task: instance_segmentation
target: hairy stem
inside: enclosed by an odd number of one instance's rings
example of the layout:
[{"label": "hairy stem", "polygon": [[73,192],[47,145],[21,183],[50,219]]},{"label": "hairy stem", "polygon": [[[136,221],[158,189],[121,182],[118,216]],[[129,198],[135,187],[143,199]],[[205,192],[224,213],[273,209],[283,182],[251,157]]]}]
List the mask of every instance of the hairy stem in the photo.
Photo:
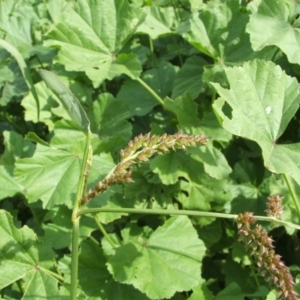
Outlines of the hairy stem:
[{"label": "hairy stem", "polygon": [[77,300],[77,292],[78,270],[78,257],[79,235],[79,231],[80,217],[77,215],[81,204],[81,199],[84,197],[87,179],[90,161],[91,153],[90,140],[91,134],[89,130],[86,139],[86,145],[83,157],[80,174],[76,196],[73,208],[72,217],[73,228],[72,237],[72,246],[71,253],[72,251],[71,268],[71,283],[70,300]]},{"label": "hairy stem", "polygon": [[[77,216],[79,216],[92,213],[107,212],[129,213],[140,214],[145,214],[168,215],[184,215],[202,217],[223,218],[236,220],[239,216],[235,214],[218,213],[212,212],[195,211],[189,210],[174,210],[152,209],[146,209],[124,208],[84,208],[78,212]],[[273,217],[261,216],[252,216],[257,220],[276,223],[280,225],[287,226],[300,230],[300,225],[284,221],[278,219]]]},{"label": "hairy stem", "polygon": [[75,300],[77,299],[77,295],[78,267],[78,255],[79,235],[79,222],[80,218],[78,216],[73,222],[73,226],[72,245],[72,253],[71,272],[71,281],[70,298],[71,300]]}]

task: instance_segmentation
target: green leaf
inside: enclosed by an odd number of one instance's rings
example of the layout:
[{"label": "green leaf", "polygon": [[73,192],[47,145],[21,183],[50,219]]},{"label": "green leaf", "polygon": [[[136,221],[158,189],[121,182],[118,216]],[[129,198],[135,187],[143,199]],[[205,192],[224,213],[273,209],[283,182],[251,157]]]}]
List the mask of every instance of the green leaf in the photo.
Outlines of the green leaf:
[{"label": "green leaf", "polygon": [[[265,166],[271,171],[277,173],[284,173],[288,174],[300,184],[300,166],[299,162],[300,144],[287,144],[281,145],[276,142],[285,130],[289,122],[296,112],[299,106],[300,101],[299,88],[296,79],[286,75],[279,67],[270,62],[256,60],[244,64],[243,67],[227,68],[226,72],[230,86],[230,90],[224,89],[218,83],[213,85],[221,97],[215,101],[213,106],[218,117],[223,127],[231,133],[257,142],[262,149]],[[229,106],[226,113],[223,110],[226,102]]]},{"label": "green leaf", "polygon": [[29,90],[30,90],[35,100],[37,108],[36,115],[37,113],[37,119],[39,119],[39,107],[40,109],[39,102],[38,95],[37,95],[33,82],[30,71],[25,62],[20,52],[12,45],[6,41],[2,39],[0,39],[0,46],[7,50],[16,60],[18,64],[24,78]]},{"label": "green leaf", "polygon": [[72,120],[82,131],[87,132],[89,131],[89,121],[85,112],[80,104],[79,100],[75,97],[72,93],[62,82],[54,73],[44,70],[40,70],[40,74],[42,78],[45,82],[49,89],[59,98],[67,112]]},{"label": "green leaf", "polygon": [[162,35],[170,34],[173,32],[169,29],[172,27],[175,15],[173,7],[160,7],[155,5],[151,5],[153,6],[147,7],[148,6],[143,7],[143,11],[147,14],[145,19],[138,28],[136,32],[140,32],[148,34],[153,40],[157,38]]},{"label": "green leaf", "polygon": [[[290,24],[290,20],[293,15],[297,13],[293,11],[294,5],[293,5],[285,1],[278,1],[266,0],[260,2],[257,12],[251,15],[249,23],[247,27],[247,31],[250,35],[250,39],[254,50],[257,51],[262,49],[267,46],[272,45],[276,46],[282,50],[287,55],[288,59],[291,63],[299,63],[300,57],[299,51],[300,35],[299,22],[295,22],[295,24]],[[264,28],[264,30],[260,29]]]},{"label": "green leaf", "polygon": [[200,300],[198,299],[212,300],[214,299],[214,295],[212,293],[208,288],[204,279],[201,279],[201,283],[193,289],[193,293],[192,294],[188,299],[189,300]]},{"label": "green leaf", "polygon": [[227,178],[230,173],[231,173],[231,169],[226,159],[222,153],[221,151],[216,148],[210,143],[209,143],[204,147],[196,147],[189,149],[190,153],[193,153],[193,158],[194,158],[203,162],[204,166],[205,173],[209,174],[212,178],[218,179]]},{"label": "green leaf", "polygon": [[[53,209],[45,216],[44,221],[48,223],[42,226],[44,233],[44,243],[48,242],[49,243],[48,247],[55,249],[67,248],[71,249],[71,241],[72,235],[69,233],[72,232],[72,223],[71,219],[72,215],[72,211],[65,206],[61,204],[57,209]],[[90,236],[91,232],[94,231],[97,225],[92,216],[84,216],[81,220],[79,232],[80,240],[85,239]]]},{"label": "green leaf", "polygon": [[201,177],[203,171],[203,167],[202,163],[192,158],[188,155],[181,151],[171,152],[166,154],[162,156],[157,156],[151,160],[150,167],[154,173],[158,174],[162,182],[167,185],[174,184],[177,182],[179,177],[183,177],[185,178],[192,179],[195,181]]},{"label": "green leaf", "polygon": [[201,133],[201,129],[197,128],[200,120],[199,119],[198,115],[197,110],[198,109],[196,104],[193,100],[191,96],[187,94],[174,100],[168,97],[165,98],[164,104],[164,108],[169,111],[175,113],[179,124],[179,128],[190,134],[195,133],[198,131],[198,133]]},{"label": "green leaf", "polygon": [[26,280],[24,290],[24,295],[22,299],[27,300],[38,300],[42,298],[48,299],[61,300],[66,300],[69,298],[61,295],[58,289],[58,281],[48,274],[48,273],[37,270],[32,270],[26,274],[25,280]]},{"label": "green leaf", "polygon": [[186,40],[201,52],[213,58],[216,62],[218,61],[222,63],[227,62],[237,62],[246,61],[255,58],[261,58],[272,59],[274,53],[274,49],[269,49],[259,52],[255,52],[251,47],[249,36],[245,32],[245,28],[248,21],[248,14],[244,13],[240,8],[240,2],[233,0],[228,1],[211,1],[206,5],[202,11],[193,13],[190,18],[183,22],[177,31]]},{"label": "green leaf", "polygon": [[86,135],[81,131],[77,129],[79,128],[74,128],[74,124],[71,122],[65,122],[63,119],[61,122],[59,121],[55,123],[55,128],[53,132],[53,135],[50,142],[51,147],[66,150],[76,155],[80,153],[83,153],[85,148],[86,142]]},{"label": "green leaf", "polygon": [[242,292],[241,288],[235,283],[232,283],[219,293],[217,294],[216,299],[217,300],[226,300],[230,299],[235,300],[244,300],[244,295]]},{"label": "green leaf", "polygon": [[[187,291],[199,284],[200,263],[205,251],[204,243],[199,240],[196,232],[188,218],[184,216],[172,217],[166,221],[164,225],[151,234],[149,238],[138,236],[130,240],[124,245],[116,249],[115,255],[108,260],[108,269],[113,275],[116,280],[123,283],[131,284],[138,289],[145,293],[151,299],[169,298],[177,291]],[[181,243],[177,243],[180,239]]]},{"label": "green leaf", "polygon": [[207,55],[211,57],[216,59],[218,57],[218,53],[217,51],[213,46],[211,42],[204,24],[200,19],[198,13],[193,13],[190,19],[189,19],[184,23],[181,26],[178,30],[178,33],[186,40],[197,49]]},{"label": "green leaf", "polygon": [[0,199],[3,199],[7,197],[10,197],[16,194],[16,193],[23,192],[23,187],[11,176],[11,172],[7,171],[7,167],[6,169],[5,166],[0,165],[0,174],[1,188]]},{"label": "green leaf", "polygon": [[58,290],[57,281],[40,267],[39,264],[38,249],[37,251],[38,242],[37,238],[33,231],[26,226],[20,229],[15,228],[11,216],[6,212],[0,209],[0,233],[1,237],[0,244],[0,287],[1,289],[24,277],[25,281],[24,300],[29,299],[37,299],[55,297],[52,299],[59,299],[54,296],[58,296]]},{"label": "green leaf", "polygon": [[[48,33],[46,45],[59,46],[60,50],[56,60],[65,66],[68,71],[84,71],[92,81],[95,87],[99,86],[104,79],[111,79],[116,76],[124,73],[128,75],[132,78],[138,77],[141,71],[141,67],[136,57],[131,54],[124,54],[118,55],[121,49],[135,32],[138,26],[144,20],[145,16],[141,9],[133,8],[125,0],[113,0],[103,1],[81,0],[74,3],[74,7],[68,6],[61,11],[61,15],[55,27]],[[135,72],[131,69],[134,65]]]},{"label": "green leaf", "polygon": [[[40,119],[48,126],[49,130],[52,130],[54,126],[53,122],[53,118],[52,109],[58,106],[59,100],[47,87],[45,83],[42,81],[36,84],[35,83],[35,88],[39,97],[40,105]],[[36,103],[31,92],[21,101],[21,105],[25,108],[25,121],[31,121],[37,123],[39,121],[36,115],[37,108]]]},{"label": "green leaf", "polygon": [[49,208],[59,204],[64,204],[70,207],[72,204],[75,197],[75,193],[79,177],[80,167],[80,160],[78,156],[66,151],[56,149],[47,147],[41,145],[37,145],[37,149],[32,158],[19,159],[16,163],[15,174],[16,180],[26,188],[28,200],[31,203],[41,199],[45,208]]},{"label": "green leaf", "polygon": [[148,299],[147,297],[131,286],[122,284],[115,282],[107,270],[106,264],[106,259],[101,248],[97,244],[92,241],[86,240],[81,245],[81,251],[79,257],[79,283],[89,300],[95,300],[102,299],[104,300],[109,299],[128,300],[126,299],[139,300],[144,300]]},{"label": "green leaf", "polygon": [[[177,197],[178,201],[182,204],[185,209],[189,209],[193,210],[195,209],[200,210],[207,211],[211,210],[213,205],[215,210],[222,210],[225,203],[230,202],[232,195],[230,189],[227,185],[229,183],[225,180],[216,180],[206,175],[197,181],[186,181],[184,180],[180,181],[180,185],[181,191]],[[199,222],[203,225],[208,224],[214,219],[209,218],[209,222],[203,218],[199,218]]]},{"label": "green leaf", "polygon": [[98,147],[110,148],[108,149],[112,150],[115,145],[119,145],[116,151],[118,151],[122,148],[120,147],[125,147],[126,143],[130,140],[132,133],[132,126],[127,120],[131,114],[130,110],[127,104],[122,101],[115,99],[112,94],[106,93],[101,93],[93,104],[93,114],[94,126],[100,135],[101,139],[100,144],[102,145]]},{"label": "green leaf", "polygon": [[[150,112],[157,103],[156,99],[141,85],[137,81],[131,80],[127,80],[122,86],[117,96],[117,100],[124,101],[128,106],[131,112],[130,116],[136,115],[141,116],[146,114]],[[166,97],[170,92],[172,90],[177,69],[176,67],[168,62],[162,61],[157,67],[152,69],[148,70],[142,74],[142,80],[151,88],[162,98]]]},{"label": "green leaf", "polygon": [[32,156],[36,148],[34,144],[30,142],[25,140],[21,135],[15,132],[11,131],[5,131],[3,132],[5,151],[1,158],[1,164],[5,165],[7,168],[8,166],[13,168],[16,160],[20,158],[23,158]]},{"label": "green leaf", "polygon": [[[23,76],[21,71],[16,61],[15,60],[11,60],[8,64],[6,61],[7,66],[14,76],[12,80],[11,81],[8,77],[6,82],[4,82],[0,100],[0,104],[1,106],[5,106],[9,104],[14,97],[19,97],[28,94],[28,87]],[[37,119],[37,111],[35,111],[35,116]],[[1,72],[2,74],[3,70],[1,67]],[[34,98],[33,96],[33,101],[35,101]]]},{"label": "green leaf", "polygon": [[27,1],[22,1],[21,3],[17,0],[5,0],[0,2],[0,26],[1,30],[5,37],[5,40],[16,48],[23,53],[26,53],[32,46],[33,41],[32,38],[32,27],[34,23],[38,23],[40,21],[32,3],[27,3]]},{"label": "green leaf", "polygon": [[203,66],[207,64],[205,60],[198,56],[194,56],[187,59],[177,74],[174,83],[174,87],[172,93],[172,98],[176,98],[180,96],[184,96],[187,93],[189,93],[192,99],[196,99],[200,93],[204,91],[205,84],[202,79],[203,73]]}]

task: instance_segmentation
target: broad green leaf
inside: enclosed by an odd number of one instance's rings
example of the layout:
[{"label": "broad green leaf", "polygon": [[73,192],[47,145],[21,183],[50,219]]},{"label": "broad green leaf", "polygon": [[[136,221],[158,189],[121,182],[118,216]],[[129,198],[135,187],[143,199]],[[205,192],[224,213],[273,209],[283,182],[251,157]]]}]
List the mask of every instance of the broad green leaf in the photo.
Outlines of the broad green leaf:
[{"label": "broad green leaf", "polygon": [[217,294],[216,299],[217,300],[225,300],[229,299],[236,300],[244,300],[244,295],[242,292],[241,288],[235,283],[232,283],[219,293]]},{"label": "broad green leaf", "polygon": [[145,163],[133,172],[133,178],[134,182],[125,185],[124,188],[125,201],[133,207],[140,208],[154,208],[175,209],[175,206],[172,200],[174,193],[177,193],[178,189],[178,185],[163,185],[160,180],[158,175],[152,173],[149,167],[149,164]]},{"label": "broad green leaf", "polygon": [[26,226],[20,229],[15,228],[11,216],[6,212],[0,209],[0,232],[1,236],[0,245],[0,287],[1,289],[22,278],[25,279],[25,287],[23,299],[37,299],[53,297],[53,299],[62,299],[54,296],[58,296],[58,284],[55,279],[41,268],[39,264],[38,245],[38,241],[36,236],[33,231]]},{"label": "broad green leaf", "polygon": [[11,172],[8,172],[6,167],[1,165],[0,166],[0,183],[1,187],[0,196],[0,200],[5,198],[7,197],[11,197],[17,193],[21,193],[24,192],[23,187],[12,177]]},{"label": "broad green leaf", "polygon": [[24,187],[16,181],[16,180],[13,176],[13,172],[15,165],[16,159],[22,158],[30,156],[34,153],[35,147],[33,144],[25,140],[24,140],[22,136],[12,131],[5,131],[3,132],[5,151],[1,158],[0,173],[0,183],[1,187],[0,194],[0,199],[13,196],[17,193],[24,193]]},{"label": "broad green leaf", "polygon": [[202,58],[197,56],[189,57],[185,62],[182,67],[176,75],[174,83],[174,87],[172,91],[172,98],[176,98],[180,96],[184,96],[187,93],[189,93],[192,99],[196,99],[200,93],[204,91],[205,84],[202,79],[203,73],[203,66],[208,63]]},{"label": "broad green leaf", "polygon": [[[72,232],[72,225],[73,225],[71,220],[72,216],[72,211],[65,206],[61,204],[57,209],[53,209],[45,216],[44,221],[48,223],[42,226],[44,233],[44,243],[48,242],[50,245],[47,246],[54,249],[58,249],[67,248],[71,249],[71,243],[72,235],[69,233]],[[80,241],[89,237],[92,231],[94,231],[97,226],[96,222],[94,221],[93,217],[89,216],[85,216],[81,218],[79,234]]]},{"label": "broad green leaf", "polygon": [[39,70],[40,74],[42,78],[45,82],[49,89],[59,98],[70,117],[75,124],[83,131],[87,133],[89,130],[89,121],[86,114],[81,105],[79,101],[54,73],[44,70]]},{"label": "broad green leaf", "polygon": [[70,207],[74,201],[76,189],[79,177],[80,167],[80,160],[79,156],[65,151],[47,147],[41,145],[37,145],[37,149],[32,158],[26,158],[17,160],[16,164],[15,173],[16,180],[26,188],[28,201],[31,203],[41,199],[45,208],[50,208],[56,205],[64,204]]},{"label": "broad green leaf", "polygon": [[154,5],[149,7],[145,6],[142,10],[147,14],[145,19],[138,28],[137,31],[138,32],[149,34],[152,39],[157,39],[160,35],[171,34],[172,32],[170,28],[172,27],[175,15],[173,7],[165,7],[165,8]]},{"label": "broad green leaf", "polygon": [[[5,106],[9,104],[12,100],[15,97],[19,97],[28,94],[28,87],[23,76],[21,71],[16,61],[15,60],[11,60],[8,64],[6,61],[7,66],[8,66],[10,71],[13,72],[14,76],[12,80],[9,80],[4,83],[1,94],[0,103],[1,106]],[[35,110],[35,116],[37,119],[37,113]],[[1,71],[2,73],[2,68]]]},{"label": "broad green leaf", "polygon": [[176,114],[179,129],[189,134],[203,134],[209,138],[209,140],[230,141],[231,135],[227,131],[222,128],[219,123],[212,111],[206,114],[201,121],[200,115],[199,108],[196,103],[189,95],[185,95],[174,100],[168,97],[165,98],[164,103],[164,108]]},{"label": "broad green leaf", "polygon": [[200,121],[198,115],[198,111],[197,113],[198,108],[196,104],[190,95],[184,95],[174,100],[168,97],[165,98],[164,104],[164,108],[169,111],[170,111],[176,115],[180,129],[189,134],[201,133],[201,128],[198,127]]},{"label": "broad green leaf", "polygon": [[212,300],[214,299],[214,295],[212,293],[208,288],[205,280],[203,279],[201,279],[200,284],[194,288],[193,287],[193,292],[191,296],[187,299],[190,300],[200,300],[198,299]]},{"label": "broad green leaf", "polygon": [[99,148],[104,149],[110,149],[110,151],[113,151],[116,145],[116,151],[118,151],[127,144],[128,140],[130,140],[132,133],[132,127],[131,123],[127,120],[131,114],[130,110],[127,104],[122,101],[115,99],[110,93],[104,93],[99,95],[99,96],[93,104],[93,110],[94,130],[98,132],[101,138]]},{"label": "broad green leaf", "polygon": [[[40,104],[40,119],[48,126],[49,130],[52,130],[54,126],[53,122],[53,118],[52,109],[58,106],[59,100],[56,95],[53,94],[47,87],[45,83],[42,81],[34,85],[39,98]],[[38,121],[36,113],[37,109],[36,103],[32,94],[32,92],[22,99],[21,105],[25,108],[25,121],[31,121],[37,123]]]},{"label": "broad green leaf", "polygon": [[20,158],[23,158],[32,156],[36,148],[34,144],[30,142],[25,140],[21,135],[15,132],[11,131],[5,131],[3,132],[5,151],[1,158],[1,164],[6,166],[7,168],[8,166],[13,168],[16,160]]},{"label": "broad green leaf", "polygon": [[200,13],[193,13],[190,18],[181,24],[177,31],[182,35],[184,39],[194,46],[198,50],[211,57],[216,61],[225,62],[240,62],[255,58],[261,58],[272,59],[274,53],[274,49],[267,49],[261,52],[254,52],[251,47],[249,36],[245,33],[245,29],[249,16],[240,9],[240,2],[233,0],[228,1],[210,1]]},{"label": "broad green leaf", "polygon": [[[262,297],[266,295],[266,290],[263,289],[264,280],[261,282],[259,288],[256,284],[257,280],[251,276],[251,269],[246,267],[246,268],[242,265],[235,262],[231,259],[229,254],[229,256],[224,263],[221,268],[222,272],[225,276],[225,284],[226,288],[218,293],[216,298],[220,297],[220,299],[234,299],[234,295],[238,297],[235,299],[244,299],[246,295],[253,295],[253,298],[258,297]],[[249,278],[246,281],[245,278]]]},{"label": "broad green leaf", "polygon": [[211,111],[200,121],[199,126],[201,130],[205,136],[209,137],[209,140],[214,141],[214,140],[219,141],[229,142],[232,138],[232,135],[221,126],[216,117],[214,113]]},{"label": "broad green leaf", "polygon": [[150,167],[154,173],[158,174],[162,182],[167,185],[174,184],[177,182],[179,177],[183,177],[195,181],[199,181],[204,171],[202,163],[194,159],[190,156],[181,151],[171,152],[166,154],[162,156],[157,156],[151,160]]},{"label": "broad green leaf", "polygon": [[292,24],[290,22],[292,15],[296,14],[293,10],[295,4],[292,4],[286,1],[280,0],[275,2],[271,0],[263,0],[260,4],[256,13],[251,15],[249,23],[247,27],[247,31],[250,35],[250,39],[254,50],[257,51],[262,49],[267,46],[273,45],[278,47],[287,55],[289,62],[299,64],[300,58],[299,50],[300,36],[299,21]]},{"label": "broad green leaf", "polygon": [[145,14],[141,9],[133,8],[124,0],[111,0],[105,1],[79,0],[73,6],[75,7],[68,6],[62,9],[59,20],[53,29],[48,33],[46,45],[59,46],[60,50],[56,60],[65,66],[67,70],[84,71],[92,81],[95,87],[99,86],[105,78],[111,79],[124,73],[133,78],[137,78],[141,71],[141,67],[136,57],[130,54],[124,54],[118,55],[121,49],[135,32],[137,28],[145,18]]},{"label": "broad green leaf", "polygon": [[15,58],[18,63],[20,69],[27,85],[29,90],[30,90],[35,100],[37,107],[37,112],[36,110],[37,118],[38,120],[39,118],[39,111],[40,109],[38,96],[35,89],[31,75],[30,71],[25,62],[20,52],[12,45],[6,41],[2,39],[0,39],[0,47],[4,48]]},{"label": "broad green leaf", "polygon": [[146,300],[148,298],[140,292],[129,285],[121,284],[113,280],[112,276],[109,273],[105,264],[106,263],[106,259],[101,248],[97,244],[90,240],[85,240],[81,245],[81,251],[79,257],[79,283],[89,300],[109,300],[113,299],[120,300],[125,300],[129,299],[136,300]]},{"label": "broad green leaf", "polygon": [[222,220],[220,219],[216,219],[215,221],[207,225],[206,225],[196,229],[199,235],[205,244],[206,247],[209,248],[213,245],[220,241],[220,240],[222,236]]},{"label": "broad green leaf", "polygon": [[208,35],[208,33],[203,22],[199,18],[198,13],[193,13],[190,19],[183,24],[181,26],[178,30],[178,34],[183,35],[181,36],[197,49],[207,55],[211,57],[216,59],[218,57],[218,53],[217,51],[213,46]]},{"label": "broad green leaf", "polygon": [[15,47],[24,54],[32,45],[32,30],[33,24],[39,22],[39,19],[34,8],[31,3],[26,3],[26,1],[21,2],[17,0],[4,0],[0,2],[0,23],[1,33],[5,33],[4,36],[6,41]]},{"label": "broad green leaf", "polygon": [[[81,131],[77,129],[79,128],[74,128],[74,124],[71,122],[65,122],[63,119],[61,122],[59,121],[55,123],[55,128],[53,131],[53,135],[50,141],[51,148],[52,147],[62,149],[69,151],[69,152],[74,154],[83,153],[85,148],[86,142],[86,135]],[[98,136],[97,139],[99,139]]]},{"label": "broad green leaf", "polygon": [[[136,115],[141,116],[146,114],[150,112],[158,103],[156,99],[139,83],[133,80],[127,80],[122,86],[117,96],[117,100],[124,101],[128,106],[130,108],[131,116]],[[166,97],[170,92],[172,90],[177,69],[176,67],[168,62],[161,61],[157,67],[149,70],[143,73],[141,77],[144,82],[151,88],[162,98]]]},{"label": "broad green leaf", "polygon": [[68,300],[68,297],[61,295],[58,289],[58,281],[48,273],[33,269],[26,274],[25,280],[26,280],[24,288],[24,294],[22,300],[39,300],[45,298],[45,299],[64,300]]},{"label": "broad green leaf", "polygon": [[190,149],[190,153],[193,153],[193,158],[203,162],[204,166],[205,173],[216,179],[218,179],[227,178],[230,173],[231,173],[231,169],[226,159],[222,153],[221,151],[216,148],[210,143],[209,143],[204,147],[195,147]]},{"label": "broad green leaf", "polygon": [[[265,165],[271,172],[280,173],[285,173],[293,177],[300,185],[300,167],[299,162],[300,144],[287,144],[281,145],[276,142],[285,130],[289,122],[296,112],[299,106],[300,101],[299,88],[296,79],[286,75],[279,67],[270,62],[255,60],[256,61],[246,63],[241,67],[227,68],[226,72],[230,86],[230,90],[224,89],[218,83],[213,85],[221,97],[215,101],[213,106],[220,122],[224,128],[231,133],[257,142],[262,150]],[[226,102],[230,109],[225,113],[223,110]]]},{"label": "broad green leaf", "polygon": [[[196,209],[199,210],[208,211],[212,209],[212,206],[216,210],[222,210],[225,203],[229,202],[232,198],[232,194],[230,188],[226,185],[229,183],[225,180],[216,180],[206,175],[201,178],[198,182],[181,180],[180,183],[181,192],[179,192],[177,197],[178,201],[182,204],[185,209],[192,210]],[[208,221],[203,218],[199,218],[199,222],[203,225],[208,224],[214,219],[210,218]]]},{"label": "broad green leaf", "polygon": [[[212,177],[219,179],[227,177],[231,170],[224,156],[217,149],[210,146],[206,149],[202,150],[207,146],[199,148],[191,149],[190,153],[194,153],[190,156],[182,152],[173,152],[166,154],[163,156],[157,156],[151,161],[150,166],[154,173],[159,174],[160,178],[164,184],[175,184],[180,176],[188,178],[196,182],[201,178],[204,173],[208,174]],[[216,170],[218,165],[219,165],[220,170]]]},{"label": "broad green leaf", "polygon": [[273,289],[274,290],[271,290],[267,296],[266,300],[274,300],[278,299],[277,296],[277,291]]},{"label": "broad green leaf", "polygon": [[242,263],[243,266],[250,266],[252,262],[250,256],[245,247],[243,244],[237,241],[234,244],[233,242],[232,251],[232,258],[234,261],[238,263]]},{"label": "broad green leaf", "polygon": [[[151,299],[156,299],[169,298],[177,291],[187,291],[199,284],[200,276],[200,267],[202,258],[205,252],[205,248],[203,242],[199,240],[196,232],[188,218],[184,216],[172,217],[162,226],[153,232],[149,238],[138,236],[130,240],[124,245],[116,249],[115,255],[110,258],[108,262],[108,269],[115,279],[122,283],[133,284],[133,286],[145,293]],[[177,243],[180,239],[181,243]]]}]

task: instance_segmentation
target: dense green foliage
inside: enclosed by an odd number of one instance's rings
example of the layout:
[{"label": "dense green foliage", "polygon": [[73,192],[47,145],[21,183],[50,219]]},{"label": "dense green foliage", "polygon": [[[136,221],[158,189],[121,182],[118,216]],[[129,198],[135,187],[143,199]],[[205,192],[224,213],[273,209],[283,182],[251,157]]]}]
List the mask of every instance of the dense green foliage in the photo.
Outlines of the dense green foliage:
[{"label": "dense green foliage", "polygon": [[[300,204],[297,198],[300,191],[299,94],[300,62],[300,2],[291,0],[257,0],[251,1],[227,0],[0,0],[0,128],[1,132],[0,167],[0,299],[70,299],[117,300],[170,299],[177,300],[220,299],[277,299],[276,291],[268,286],[264,276],[239,241],[236,223],[237,214],[250,211],[260,220],[263,227],[274,240],[275,250],[290,269],[296,283],[295,289],[300,291],[300,267],[299,236]],[[280,220],[264,219],[268,195],[283,195],[283,214]],[[210,138],[205,145],[198,144],[204,136]],[[78,267],[78,287],[76,272]]]}]

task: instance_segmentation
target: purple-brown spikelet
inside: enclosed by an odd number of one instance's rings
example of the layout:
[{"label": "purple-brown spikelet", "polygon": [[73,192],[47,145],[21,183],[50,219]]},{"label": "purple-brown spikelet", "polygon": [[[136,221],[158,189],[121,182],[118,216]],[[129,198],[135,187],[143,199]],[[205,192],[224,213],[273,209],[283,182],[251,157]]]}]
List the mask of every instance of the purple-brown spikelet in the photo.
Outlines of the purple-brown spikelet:
[{"label": "purple-brown spikelet", "polygon": [[[259,271],[271,287],[277,290],[278,299],[295,300],[300,300],[297,294],[294,290],[294,282],[289,270],[281,260],[281,257],[275,253],[272,239],[268,235],[266,231],[258,224],[254,225],[256,221],[252,214],[253,213],[245,212],[247,213],[240,214],[237,219],[239,239],[242,242],[253,257],[257,264]],[[272,196],[267,199],[272,202],[268,208],[269,210],[277,215],[281,212],[280,205],[277,205],[280,197],[278,196]],[[274,206],[275,203],[275,211],[273,210]]]},{"label": "purple-brown spikelet", "polygon": [[136,163],[147,161],[155,154],[162,154],[166,153],[171,149],[175,150],[178,149],[185,149],[190,146],[194,146],[198,143],[205,145],[209,139],[203,135],[190,135],[179,132],[173,135],[165,134],[161,136],[153,135],[149,133],[144,135],[139,135],[129,142],[126,148],[120,151],[121,162],[117,165],[111,174],[101,181],[97,183],[94,189],[91,189],[83,199],[82,204],[84,204],[99,194],[104,192],[111,185],[124,182],[132,182],[131,174],[132,170],[132,166]]}]

